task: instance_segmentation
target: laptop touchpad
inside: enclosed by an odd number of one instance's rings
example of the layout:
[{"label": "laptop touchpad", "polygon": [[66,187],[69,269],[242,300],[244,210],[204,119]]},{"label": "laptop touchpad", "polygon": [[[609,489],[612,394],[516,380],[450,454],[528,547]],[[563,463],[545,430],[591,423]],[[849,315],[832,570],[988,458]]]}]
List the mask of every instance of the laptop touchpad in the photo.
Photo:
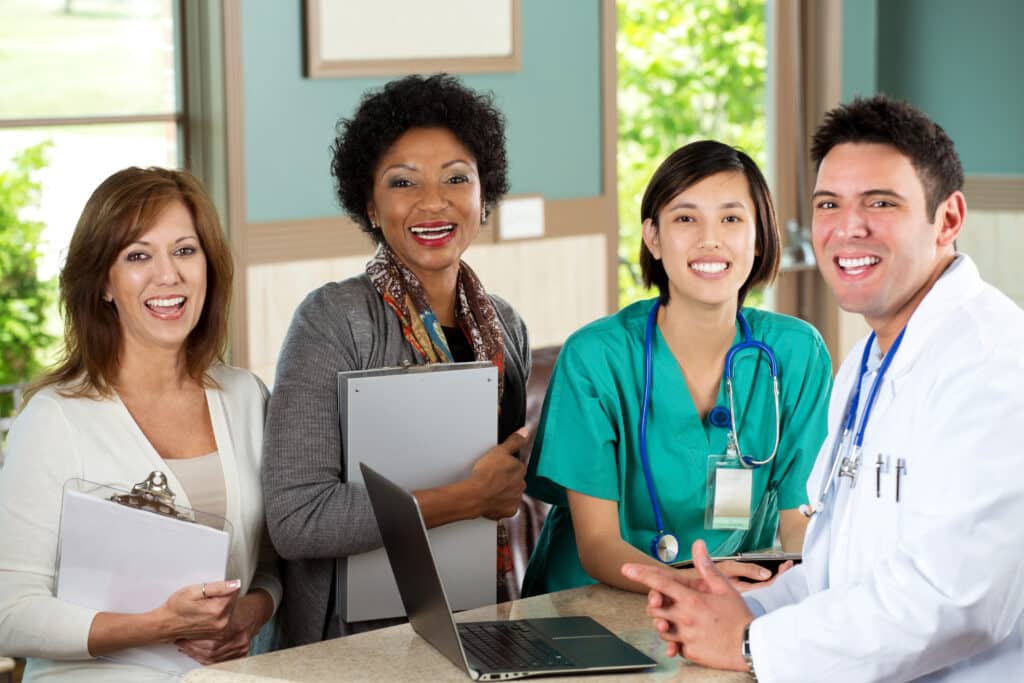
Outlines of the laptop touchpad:
[{"label": "laptop touchpad", "polygon": [[558,649],[572,661],[585,664],[588,668],[593,667],[612,666],[623,662],[623,652],[633,649],[614,635],[595,635],[597,636],[557,637],[553,639]]},{"label": "laptop touchpad", "polygon": [[572,617],[568,617],[532,619],[528,620],[532,626],[553,640],[553,644],[565,655],[575,662],[585,662],[587,667],[620,665],[623,661],[623,652],[630,652],[636,654],[633,648],[591,618],[587,617]]}]

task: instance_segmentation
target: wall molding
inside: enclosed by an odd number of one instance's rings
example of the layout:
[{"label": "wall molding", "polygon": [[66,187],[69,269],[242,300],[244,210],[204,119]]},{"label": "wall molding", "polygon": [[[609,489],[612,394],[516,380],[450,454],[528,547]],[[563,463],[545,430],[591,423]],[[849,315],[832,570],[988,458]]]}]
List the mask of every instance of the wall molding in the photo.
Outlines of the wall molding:
[{"label": "wall molding", "polygon": [[604,209],[606,213],[602,224],[606,225],[607,244],[606,267],[608,272],[607,287],[607,313],[613,313],[619,309],[618,264],[619,235],[618,196],[618,169],[617,164],[618,124],[617,85],[618,78],[617,25],[617,4],[615,0],[601,0],[601,37],[600,41],[601,63],[602,137],[602,199],[606,205]]},{"label": "wall molding", "polygon": [[969,175],[965,177],[964,192],[967,200],[968,210],[999,211],[1024,211],[1024,176],[1001,176]]},{"label": "wall molding", "polygon": [[[246,223],[244,262],[247,266],[263,264],[350,257],[372,253],[374,246],[370,238],[354,221],[344,216],[320,218]],[[503,241],[497,237],[498,229],[496,224],[491,223],[483,225],[475,242],[489,244],[509,244],[579,235],[596,234],[607,235],[612,228],[617,229],[616,213],[606,197],[596,197],[545,201],[545,232],[544,237]]]},{"label": "wall molding", "polygon": [[248,367],[249,361],[246,278],[246,266],[247,241],[245,176],[243,70],[241,15],[241,0],[224,0],[222,7],[223,31],[227,166],[227,208],[226,225],[235,259],[235,272],[229,330],[229,357],[232,364],[241,367]]}]

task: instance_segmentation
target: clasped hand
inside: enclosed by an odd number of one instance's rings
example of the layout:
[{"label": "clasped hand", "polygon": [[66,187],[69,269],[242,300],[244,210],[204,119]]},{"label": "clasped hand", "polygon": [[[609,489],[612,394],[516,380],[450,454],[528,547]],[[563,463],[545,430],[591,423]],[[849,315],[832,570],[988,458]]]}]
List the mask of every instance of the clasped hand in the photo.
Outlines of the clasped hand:
[{"label": "clasped hand", "polygon": [[741,653],[743,630],[753,619],[753,615],[731,580],[712,560],[703,541],[699,540],[693,544],[692,555],[697,574],[685,574],[667,567],[628,563],[621,569],[623,576],[649,587],[647,612],[660,636],[667,643],[666,652],[668,657],[683,656],[694,663],[715,668],[743,671],[748,669]]},{"label": "clasped hand", "polygon": [[172,594],[160,609],[172,624],[173,641],[181,651],[204,665],[248,655],[251,639],[259,628],[255,601],[261,597],[252,594],[239,598],[240,581],[234,580],[213,582],[185,587]]}]

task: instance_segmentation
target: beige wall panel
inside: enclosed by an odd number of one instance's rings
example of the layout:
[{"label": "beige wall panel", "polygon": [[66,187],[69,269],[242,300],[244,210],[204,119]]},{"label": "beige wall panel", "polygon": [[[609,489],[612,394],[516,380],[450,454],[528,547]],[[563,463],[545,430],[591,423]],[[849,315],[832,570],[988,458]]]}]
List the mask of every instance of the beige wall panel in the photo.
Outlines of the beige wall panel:
[{"label": "beige wall panel", "polygon": [[998,212],[979,211],[971,209],[969,205],[966,223],[957,241],[958,250],[969,254],[977,265],[983,277],[994,284],[992,274],[999,259],[998,254],[999,250],[996,227]]},{"label": "beige wall panel", "polygon": [[1019,271],[1019,262],[1024,253],[1024,212],[1014,211],[978,211],[969,209],[965,227],[958,241],[958,248],[969,255],[976,263],[984,279],[1005,293],[1019,305],[1024,306],[1024,280]]},{"label": "beige wall panel", "polygon": [[569,334],[584,324],[607,314],[606,236],[602,235],[578,236],[492,245],[476,244],[466,252],[465,259],[477,273],[487,289],[510,302],[525,320],[529,330],[531,346],[535,348],[562,343]]},{"label": "beige wall panel", "polygon": [[365,255],[344,258],[256,265],[247,268],[247,337],[249,345],[249,368],[271,386],[273,381],[278,354],[296,308],[309,292],[330,281],[343,279],[362,272],[371,253]]},{"label": "beige wall panel", "polygon": [[1000,212],[996,218],[996,226],[997,240],[1001,247],[998,260],[990,275],[988,270],[982,272],[987,277],[991,277],[992,282],[1024,308],[1024,281],[1020,269],[1020,261],[1024,254],[1024,212]]},{"label": "beige wall panel", "polygon": [[[487,289],[509,301],[521,313],[529,328],[532,347],[540,347],[560,343],[573,331],[584,324],[606,314],[606,237],[601,234],[497,244],[474,244],[466,254],[466,259],[478,274]],[[247,270],[249,367],[270,386],[273,382],[277,357],[295,309],[308,293],[326,282],[343,279],[361,273],[371,253],[359,256],[250,266]]]},{"label": "beige wall panel", "polygon": [[856,344],[869,334],[871,330],[862,315],[851,313],[838,309],[839,356],[833,359],[833,365],[836,370]]}]

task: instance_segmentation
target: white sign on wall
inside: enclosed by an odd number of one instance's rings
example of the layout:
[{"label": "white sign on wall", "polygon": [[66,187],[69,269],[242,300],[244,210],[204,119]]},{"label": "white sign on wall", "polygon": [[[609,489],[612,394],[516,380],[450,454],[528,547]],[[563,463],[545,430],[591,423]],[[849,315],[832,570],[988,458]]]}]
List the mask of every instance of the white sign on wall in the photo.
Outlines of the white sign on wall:
[{"label": "white sign on wall", "polygon": [[314,78],[439,72],[468,73],[514,71],[520,69],[519,22],[519,0],[445,0],[441,2],[424,2],[420,0],[388,0],[384,2],[355,2],[351,0],[306,0],[307,73]]}]

